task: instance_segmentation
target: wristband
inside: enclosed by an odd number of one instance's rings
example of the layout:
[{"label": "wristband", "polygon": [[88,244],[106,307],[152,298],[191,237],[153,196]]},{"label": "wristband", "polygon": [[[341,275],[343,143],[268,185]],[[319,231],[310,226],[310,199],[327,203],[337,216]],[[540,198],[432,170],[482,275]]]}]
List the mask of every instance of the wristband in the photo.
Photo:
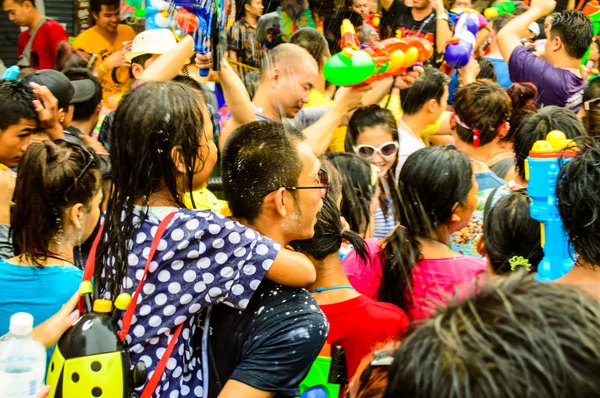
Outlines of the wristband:
[{"label": "wristband", "polygon": [[436,16],[436,20],[443,20],[441,19],[448,21],[449,19],[449,17],[447,13],[443,13],[445,14],[441,14]]}]

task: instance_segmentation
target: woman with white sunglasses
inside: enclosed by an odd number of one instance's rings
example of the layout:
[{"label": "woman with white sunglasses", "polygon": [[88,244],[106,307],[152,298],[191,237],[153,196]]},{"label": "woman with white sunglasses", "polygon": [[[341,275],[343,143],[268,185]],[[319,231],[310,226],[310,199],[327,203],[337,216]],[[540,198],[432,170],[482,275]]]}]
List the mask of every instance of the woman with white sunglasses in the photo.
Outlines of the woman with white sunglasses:
[{"label": "woman with white sunglasses", "polygon": [[373,214],[374,225],[373,238],[384,238],[394,229],[395,219],[392,210],[390,194],[390,187],[395,187],[394,171],[397,163],[399,146],[396,121],[391,112],[376,105],[359,108],[353,115],[348,124],[348,129],[345,142],[345,151],[355,153],[379,168],[379,205]]}]

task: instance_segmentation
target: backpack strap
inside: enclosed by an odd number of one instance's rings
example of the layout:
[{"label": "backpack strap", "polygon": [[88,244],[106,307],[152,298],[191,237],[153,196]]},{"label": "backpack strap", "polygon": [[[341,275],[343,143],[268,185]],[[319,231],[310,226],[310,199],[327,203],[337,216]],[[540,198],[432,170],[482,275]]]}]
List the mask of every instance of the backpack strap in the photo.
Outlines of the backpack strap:
[{"label": "backpack strap", "polygon": [[102,237],[104,224],[102,223],[100,226],[92,245],[84,268],[83,281],[91,281],[95,270],[95,263],[97,248]]},{"label": "backpack strap", "polygon": [[164,372],[166,365],[171,356],[180,334],[183,326],[182,322],[177,328],[172,336],[170,341],[166,349],[158,363],[150,380],[146,385],[140,397],[141,398],[151,398],[159,382],[161,377]]}]

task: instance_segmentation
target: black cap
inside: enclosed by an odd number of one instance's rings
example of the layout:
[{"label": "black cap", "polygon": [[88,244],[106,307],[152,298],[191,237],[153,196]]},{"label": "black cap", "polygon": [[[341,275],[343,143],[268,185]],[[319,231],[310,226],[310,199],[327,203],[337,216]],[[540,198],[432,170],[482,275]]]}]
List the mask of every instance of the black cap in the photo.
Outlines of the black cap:
[{"label": "black cap", "polygon": [[88,79],[74,81],[70,81],[64,74],[55,70],[46,69],[34,72],[24,77],[21,81],[26,84],[33,82],[43,86],[46,86],[57,99],[59,108],[66,109],[69,104],[84,102],[90,99],[95,95],[96,87],[93,81]]}]

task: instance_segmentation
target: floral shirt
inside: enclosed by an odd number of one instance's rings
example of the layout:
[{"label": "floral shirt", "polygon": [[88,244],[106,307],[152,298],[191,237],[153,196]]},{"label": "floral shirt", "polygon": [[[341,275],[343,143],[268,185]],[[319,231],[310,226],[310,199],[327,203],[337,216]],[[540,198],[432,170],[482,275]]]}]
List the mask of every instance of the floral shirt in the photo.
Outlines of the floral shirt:
[{"label": "floral shirt", "polygon": [[[152,376],[155,368],[162,357],[176,327],[183,323],[181,334],[153,396],[158,397],[205,397],[202,385],[202,368],[199,357],[193,356],[192,338],[195,332],[197,320],[202,308],[221,303],[240,310],[245,309],[280,250],[280,245],[250,229],[215,212],[165,207],[154,207],[135,232],[128,256],[128,272],[123,281],[122,291],[133,294],[141,279],[153,237],[161,220],[173,211],[177,213],[167,228],[151,263],[126,340],[128,344],[132,363],[143,361],[148,369],[148,381]],[[105,298],[110,298],[110,292],[104,292]],[[139,219],[134,219],[134,223],[140,223]]]},{"label": "floral shirt", "polygon": [[255,42],[254,33],[255,27],[249,25],[243,18],[233,24],[229,31],[228,40],[229,49],[237,53],[237,62],[253,67],[259,67],[261,43]]}]

